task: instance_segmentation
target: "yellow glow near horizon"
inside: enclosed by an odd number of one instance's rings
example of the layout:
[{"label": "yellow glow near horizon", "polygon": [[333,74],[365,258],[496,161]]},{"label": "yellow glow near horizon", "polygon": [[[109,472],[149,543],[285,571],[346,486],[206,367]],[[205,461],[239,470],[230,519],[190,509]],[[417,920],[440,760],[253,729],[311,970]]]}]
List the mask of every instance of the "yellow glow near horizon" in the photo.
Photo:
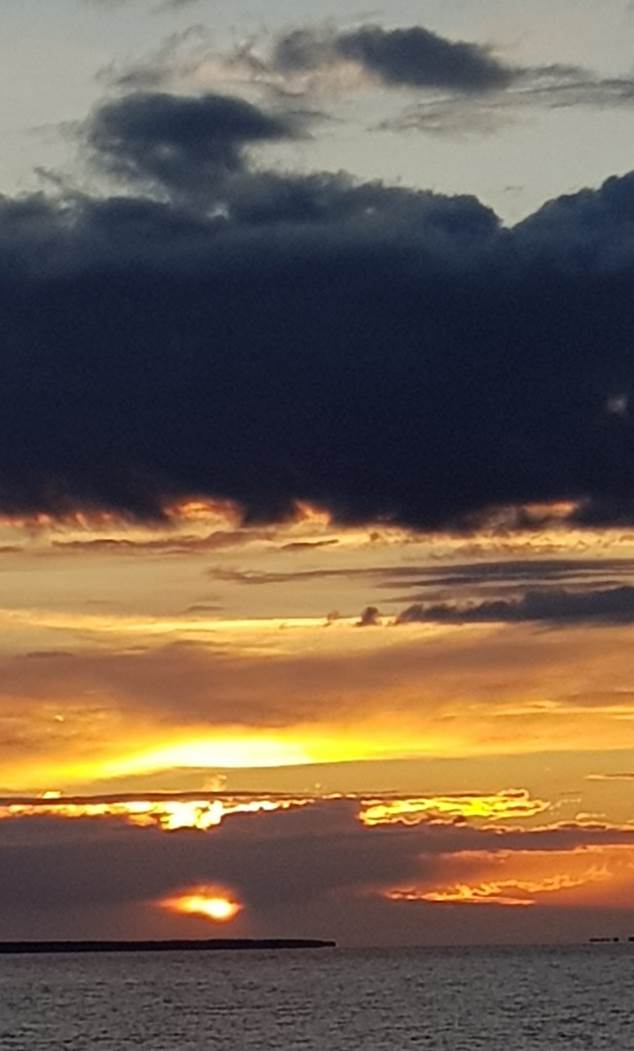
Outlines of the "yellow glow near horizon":
[{"label": "yellow glow near horizon", "polygon": [[110,762],[107,766],[110,776],[123,776],[147,771],[175,768],[213,768],[228,769],[251,768],[268,768],[303,765],[311,763],[311,756],[303,746],[297,743],[269,737],[245,737],[240,736],[190,740],[154,749]]},{"label": "yellow glow near horizon", "polygon": [[308,766],[315,764],[375,760],[434,754],[445,746],[445,740],[426,734],[416,742],[410,733],[405,746],[405,731],[396,726],[389,733],[372,723],[362,728],[356,727],[353,733],[347,726],[338,730],[334,728],[300,727],[275,737],[235,732],[227,736],[199,737],[153,748],[100,763],[98,772],[100,777],[124,777],[142,773],[179,768],[189,768],[219,770],[228,769],[257,769]]},{"label": "yellow glow near horizon", "polygon": [[[492,735],[501,720],[488,720],[486,711],[476,725],[466,717],[418,726],[406,714],[390,712],[389,723],[371,711],[366,719],[337,726],[334,719],[321,726],[316,722],[260,732],[255,728],[229,726],[212,735],[209,727],[181,727],[169,737],[164,725],[155,727],[139,721],[128,728],[116,712],[110,736],[93,742],[89,759],[86,748],[78,749],[75,735],[64,736],[67,751],[53,738],[48,749],[4,759],[2,773],[4,784],[11,786],[11,793],[31,796],[43,793],[53,785],[65,795],[102,795],[101,786],[113,782],[120,793],[138,792],[137,776],[165,774],[166,786],[181,783],[188,789],[187,770],[200,770],[202,785],[226,770],[253,771],[256,793],[261,791],[257,770],[295,768],[298,776],[287,782],[292,792],[303,791],[314,782],[315,774],[301,774],[301,768],[324,764],[378,763],[450,756],[473,758],[511,754],[506,734]],[[562,712],[520,717],[506,707],[515,727],[526,726],[532,735],[512,742],[520,753],[527,756],[544,750],[547,729],[549,751],[561,753],[594,749],[621,750],[623,741],[623,715],[617,724],[615,717],[580,711],[575,723]],[[398,784],[393,785],[398,802],[364,791],[368,813],[366,823],[393,821],[414,823],[430,808],[450,813],[456,809],[456,796],[449,791],[446,807],[441,800],[431,807],[426,794],[413,793],[411,780],[401,798]],[[476,796],[467,810],[472,817],[525,814],[525,799],[489,800]],[[505,765],[504,778],[507,784],[515,777],[512,761]],[[368,765],[368,789],[372,782],[380,768]],[[538,798],[527,803],[531,812],[542,809]],[[250,774],[241,787],[250,787],[254,780]],[[467,802],[462,798],[457,807],[462,814]],[[81,714],[73,719],[80,728],[84,724]],[[578,727],[574,739],[570,728]]]},{"label": "yellow glow near horizon", "polygon": [[232,921],[242,911],[243,905],[236,901],[234,895],[222,888],[201,886],[163,900],[158,903],[161,907],[170,911],[187,915],[204,918],[216,923],[226,923]]}]

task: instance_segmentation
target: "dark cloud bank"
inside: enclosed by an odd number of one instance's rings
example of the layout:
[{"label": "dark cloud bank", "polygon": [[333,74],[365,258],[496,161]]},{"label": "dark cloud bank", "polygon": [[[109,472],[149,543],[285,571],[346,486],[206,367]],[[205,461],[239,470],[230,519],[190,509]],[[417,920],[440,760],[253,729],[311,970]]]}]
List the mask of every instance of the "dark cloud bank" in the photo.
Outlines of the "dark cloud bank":
[{"label": "dark cloud bank", "polygon": [[582,502],[577,518],[593,524],[632,522],[634,503],[634,449],[627,398],[633,388],[634,174],[608,180],[601,188],[552,201],[522,224],[505,230],[492,212],[472,197],[448,197],[375,183],[358,184],[344,175],[283,176],[254,166],[246,148],[306,133],[307,116],[266,113],[242,101],[214,96],[175,99],[165,94],[136,94],[102,106],[86,125],[84,139],[97,168],[124,181],[119,195],[5,198],[0,201],[0,296],[2,300],[2,355],[0,359],[0,508],[5,512],[64,511],[74,506],[111,508],[135,516],[158,516],[167,502],[198,493],[237,500],[249,520],[275,520],[290,513],[297,499],[328,507],[342,522],[389,520],[421,528],[467,527],[491,507],[565,498]]},{"label": "dark cloud bank", "polygon": [[[561,918],[551,906],[541,920],[537,909],[523,929],[506,909],[499,919],[487,908],[485,921],[475,919],[482,909],[451,909],[429,903],[399,905],[382,898],[385,890],[416,885],[423,889],[479,879],[485,858],[494,863],[519,851],[526,855],[633,846],[634,832],[630,827],[575,823],[532,828],[491,827],[477,828],[460,821],[427,820],[415,826],[400,824],[367,830],[357,820],[358,803],[341,800],[320,802],[278,814],[229,816],[220,827],[205,833],[187,830],[167,834],[155,829],[133,829],[114,819],[67,821],[50,817],[7,820],[0,825],[0,912],[4,930],[14,936],[68,936],[69,927],[80,936],[109,935],[126,916],[136,931],[143,921],[150,936],[156,937],[163,921],[151,903],[182,888],[207,881],[231,887],[246,905],[244,933],[290,935],[314,929],[318,935],[364,944],[480,940],[521,937],[529,941],[537,928],[548,939],[556,938]],[[561,929],[581,933],[597,919],[563,907],[570,917]],[[170,920],[173,933],[184,932],[183,918]],[[617,930],[632,917],[623,910]],[[200,921],[199,934],[214,934]],[[150,910],[145,918],[138,912],[146,903]],[[130,927],[122,927],[122,936],[129,937]]]}]

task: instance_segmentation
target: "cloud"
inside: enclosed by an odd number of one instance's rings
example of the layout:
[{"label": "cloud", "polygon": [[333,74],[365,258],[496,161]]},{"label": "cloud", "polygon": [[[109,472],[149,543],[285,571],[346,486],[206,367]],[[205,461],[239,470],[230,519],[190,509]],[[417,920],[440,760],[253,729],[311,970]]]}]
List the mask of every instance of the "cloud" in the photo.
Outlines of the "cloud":
[{"label": "cloud", "polygon": [[210,191],[218,180],[244,167],[243,151],[246,145],[295,137],[299,132],[299,122],[290,116],[267,113],[242,99],[210,94],[200,97],[180,97],[163,93],[140,92],[101,105],[86,126],[86,138],[99,166],[124,179],[141,182],[187,196]]},{"label": "cloud", "polygon": [[519,72],[513,85],[504,90],[483,96],[447,94],[443,97],[417,100],[395,117],[389,117],[378,126],[383,130],[400,131],[415,131],[444,136],[468,136],[495,133],[505,124],[512,123],[522,116],[541,111],[568,109],[575,107],[610,109],[634,106],[634,79],[629,76],[602,78],[585,69],[573,67],[552,66],[536,68]]},{"label": "cloud", "polygon": [[97,80],[125,92],[138,91],[154,91],[171,87],[176,79],[182,81],[190,77],[194,78],[198,69],[208,56],[211,44],[204,26],[200,24],[194,24],[183,30],[171,33],[162,41],[159,47],[142,59],[122,67],[110,64],[99,71]]},{"label": "cloud", "polygon": [[634,576],[634,560],[627,558],[591,559],[537,558],[511,560],[429,564],[423,565],[410,564],[386,566],[346,566],[334,568],[282,571],[262,571],[214,568],[209,570],[209,575],[214,579],[246,586],[259,586],[299,583],[323,580],[357,580],[373,582],[381,589],[425,587],[433,589],[447,587],[453,590],[462,587],[477,589],[501,589],[516,585],[559,582],[563,581],[573,584],[592,582],[595,586],[607,578]]},{"label": "cloud", "polygon": [[[151,8],[155,13],[160,14],[176,11],[190,7],[201,2],[201,0],[161,0]],[[98,8],[102,8],[106,9],[119,7],[130,2],[130,0],[83,0],[83,2]]]},{"label": "cloud", "polygon": [[[328,175],[287,176],[252,166],[243,151],[248,142],[275,141],[291,132],[286,120],[236,100],[136,95],[107,104],[91,117],[91,139],[107,173],[115,169],[135,187],[117,196],[27,197],[0,200],[0,289],[6,337],[0,400],[0,509],[7,514],[103,509],[132,517],[161,519],[169,507],[192,496],[231,499],[254,528],[292,517],[299,501],[327,510],[340,523],[391,522],[422,530],[476,530],[495,508],[564,500],[570,504],[569,522],[631,522],[634,518],[634,437],[629,418],[606,410],[612,395],[634,389],[629,333],[634,321],[629,289],[634,272],[634,174],[609,179],[603,186],[553,201],[510,230],[474,197],[453,197]],[[161,185],[160,201],[141,187]]]},{"label": "cloud", "polygon": [[367,72],[386,85],[425,88],[449,88],[469,94],[507,87],[512,81],[515,74],[486,48],[472,43],[451,41],[420,26],[387,30],[378,25],[363,25],[356,29],[342,32],[310,29],[299,29],[282,36],[275,44],[272,61],[273,68],[285,73],[306,72],[343,61],[356,62]]},{"label": "cloud", "polygon": [[602,624],[606,626],[634,623],[634,587],[622,586],[603,590],[573,591],[558,588],[529,590],[520,597],[508,600],[497,599],[463,605],[449,603],[433,605],[413,604],[397,616],[396,624],[406,624],[427,622],[446,623],[491,623],[543,621],[552,624]]},{"label": "cloud", "polygon": [[292,96],[330,87],[339,82],[349,90],[375,86],[398,88],[454,90],[468,95],[504,89],[521,73],[501,61],[490,48],[474,43],[450,40],[420,26],[389,29],[373,24],[365,24],[342,32],[331,28],[304,27],[280,34],[269,42],[248,40],[227,54],[218,53],[203,25],[195,25],[167,37],[159,48],[127,66],[105,68],[100,75],[109,85],[120,89],[173,87],[214,82],[257,85],[276,94]]},{"label": "cloud", "polygon": [[[185,556],[247,546],[252,543],[274,541],[276,537],[275,531],[256,529],[239,529],[235,530],[215,530],[204,536],[181,534],[172,537],[164,536],[159,538],[138,540],[122,537],[101,537],[84,540],[53,540],[51,546],[54,552],[93,554],[100,555],[111,552],[121,555],[129,554],[134,555],[141,553],[162,557],[173,556]],[[324,540],[318,547],[330,542]],[[293,548],[293,544],[282,549]]]},{"label": "cloud", "polygon": [[163,0],[156,6],[155,11],[158,13],[162,13],[172,11],[177,11],[194,6],[200,3],[202,0]]},{"label": "cloud", "polygon": [[[34,797],[13,795],[0,799],[0,821],[18,822],[26,818],[52,817],[75,821],[91,818],[102,820],[114,818],[140,828],[161,828],[167,832],[188,828],[202,831],[219,826],[235,814],[270,813],[315,805],[321,797],[299,794],[238,792],[234,794],[215,791],[208,793],[200,790],[196,793],[178,792],[145,792],[142,800],[133,793],[70,796],[52,793]],[[548,803],[531,797],[526,789],[513,789],[493,793],[469,792],[411,797],[388,793],[369,796],[345,795],[357,804],[359,821],[369,827],[394,824],[415,825],[431,819],[447,818],[484,822],[535,818],[550,808]]]},{"label": "cloud", "polygon": [[321,540],[311,541],[295,541],[283,544],[278,549],[284,552],[289,552],[298,553],[309,550],[335,546],[340,542],[335,538]]},{"label": "cloud", "polygon": [[611,773],[593,774],[587,775],[587,780],[594,781],[634,781],[634,772],[624,772],[620,773]]},{"label": "cloud", "polygon": [[383,130],[412,131],[455,137],[489,134],[529,113],[576,107],[614,109],[634,104],[634,79],[628,74],[606,78],[586,68],[562,63],[526,66],[505,62],[491,47],[468,41],[453,41],[419,25],[391,28],[366,22],[351,29],[307,26],[287,31],[270,40],[249,39],[227,54],[219,53],[204,26],[197,24],[167,37],[157,50],[123,67],[109,67],[100,74],[107,84],[119,90],[168,88],[181,92],[216,87],[222,90],[255,90],[281,100],[324,94],[344,99],[361,90],[387,89],[416,96],[403,113],[385,118],[376,128]]},{"label": "cloud", "polygon": [[386,29],[378,25],[364,25],[348,31],[297,29],[279,38],[274,47],[270,68],[287,76],[324,72],[342,62],[354,63],[371,78],[387,87],[416,89],[437,95],[414,102],[400,117],[388,119],[381,127],[403,130],[412,129],[439,134],[471,134],[497,130],[502,123],[515,119],[523,110],[583,107],[615,108],[634,105],[634,79],[630,76],[602,77],[583,67],[555,63],[541,66],[522,66],[506,64],[488,47],[468,42],[448,40],[420,26]]}]

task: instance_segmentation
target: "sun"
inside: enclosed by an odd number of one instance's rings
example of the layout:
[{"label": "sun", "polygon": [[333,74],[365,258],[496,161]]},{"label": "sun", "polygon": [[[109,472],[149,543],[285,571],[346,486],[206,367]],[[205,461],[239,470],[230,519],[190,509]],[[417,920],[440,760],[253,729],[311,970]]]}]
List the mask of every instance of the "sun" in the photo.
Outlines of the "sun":
[{"label": "sun", "polygon": [[186,915],[201,917],[216,923],[225,923],[230,922],[242,911],[243,905],[236,900],[234,895],[221,888],[204,886],[189,889],[179,894],[162,900],[159,904],[168,910]]},{"label": "sun", "polygon": [[214,897],[208,898],[201,895],[193,895],[181,900],[181,911],[206,917],[217,922],[227,922],[233,919],[241,909],[236,903],[221,897]]}]

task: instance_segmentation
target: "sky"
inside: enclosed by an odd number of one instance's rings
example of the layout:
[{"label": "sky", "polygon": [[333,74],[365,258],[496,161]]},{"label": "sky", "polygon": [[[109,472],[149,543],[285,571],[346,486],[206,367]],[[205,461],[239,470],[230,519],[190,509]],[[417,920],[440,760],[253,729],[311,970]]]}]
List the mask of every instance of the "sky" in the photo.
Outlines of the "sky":
[{"label": "sky", "polygon": [[634,934],[634,403],[634,160],[632,156],[634,7],[622,0],[579,0],[394,0],[388,5],[270,0],[264,12],[245,0],[7,0],[2,4],[0,265],[0,938],[324,937],[349,945],[569,942]]}]

